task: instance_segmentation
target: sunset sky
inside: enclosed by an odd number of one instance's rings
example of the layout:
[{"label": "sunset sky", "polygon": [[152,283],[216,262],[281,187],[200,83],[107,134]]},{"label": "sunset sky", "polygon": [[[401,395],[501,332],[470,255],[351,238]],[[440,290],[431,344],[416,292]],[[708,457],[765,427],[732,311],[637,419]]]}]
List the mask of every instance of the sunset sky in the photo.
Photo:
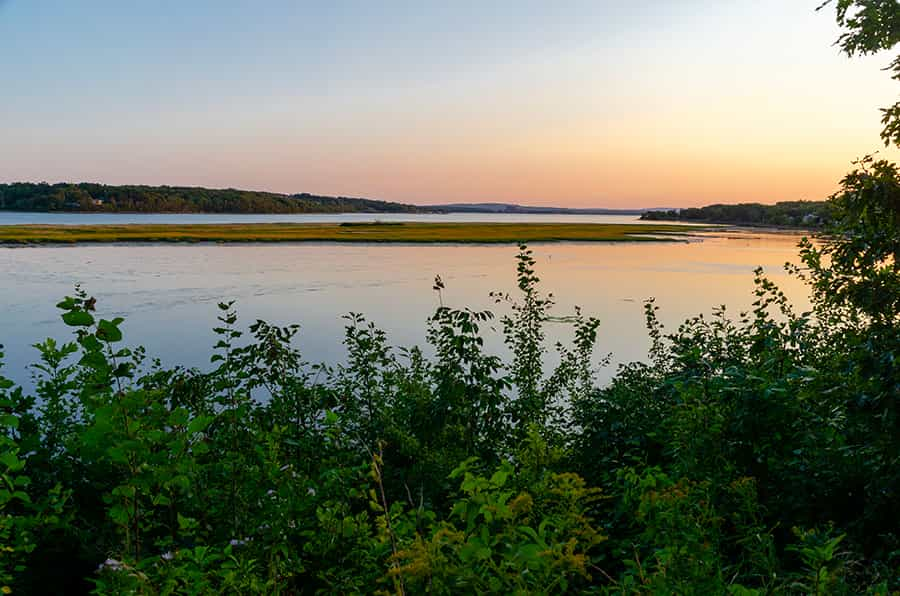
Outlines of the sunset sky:
[{"label": "sunset sky", "polygon": [[416,203],[495,201],[582,207],[676,207],[722,202],[822,199],[833,190],[853,159],[876,150],[896,160],[898,153],[881,147],[878,108],[896,100],[897,86],[881,68],[890,61],[887,55],[851,60],[838,53],[833,10],[814,12],[820,0],[686,0],[634,2],[497,0],[411,1],[242,1],[0,0],[0,181],[92,181],[108,183],[189,185],[357,196]]}]

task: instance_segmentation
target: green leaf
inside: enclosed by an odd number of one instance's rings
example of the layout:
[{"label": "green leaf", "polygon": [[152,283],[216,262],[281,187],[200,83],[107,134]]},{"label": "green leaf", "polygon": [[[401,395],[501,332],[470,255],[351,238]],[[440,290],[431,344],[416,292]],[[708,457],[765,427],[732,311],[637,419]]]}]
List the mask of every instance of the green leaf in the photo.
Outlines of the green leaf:
[{"label": "green leaf", "polygon": [[120,362],[117,366],[113,372],[113,376],[118,378],[127,377],[131,375],[131,367],[130,363],[124,362]]},{"label": "green leaf", "polygon": [[115,322],[101,319],[98,324],[98,328],[95,335],[100,339],[109,342],[117,342],[122,340],[122,334]]},{"label": "green leaf", "polygon": [[189,413],[187,409],[183,407],[178,407],[170,413],[168,418],[167,423],[172,426],[183,426],[187,424],[189,419]]},{"label": "green leaf", "polygon": [[100,370],[106,368],[108,364],[103,354],[99,352],[88,352],[80,359],[79,364],[96,370]]},{"label": "green leaf", "polygon": [[187,429],[187,433],[190,434],[199,433],[204,431],[215,418],[212,416],[198,416],[192,420],[189,424]]},{"label": "green leaf", "polygon": [[74,309],[77,307],[78,303],[75,298],[71,297],[65,297],[63,301],[60,302],[55,306],[60,309],[69,311]]},{"label": "green leaf", "polygon": [[525,544],[519,547],[517,554],[518,557],[527,561],[532,560],[536,560],[540,558],[540,552],[542,552],[542,548],[536,544]]},{"label": "green leaf", "polygon": [[491,554],[490,548],[485,545],[480,539],[473,537],[459,549],[459,554],[460,560],[466,563],[474,559],[476,561],[490,558]]},{"label": "green leaf", "polygon": [[11,471],[15,472],[24,468],[25,462],[21,460],[12,452],[7,452],[0,454],[0,463],[7,467]]},{"label": "green leaf", "polygon": [[88,351],[98,351],[102,349],[102,345],[98,339],[93,335],[85,335],[79,339],[79,342],[84,349]]},{"label": "green leaf", "polygon": [[94,322],[93,316],[84,311],[70,311],[63,314],[62,317],[63,321],[69,326],[91,326]]},{"label": "green leaf", "polygon": [[177,520],[180,530],[184,531],[188,531],[195,530],[199,525],[196,519],[190,517],[184,516],[180,513],[177,513]]},{"label": "green leaf", "polygon": [[115,523],[121,526],[126,526],[129,522],[129,514],[127,509],[121,505],[114,505],[107,511],[107,516]]},{"label": "green leaf", "polygon": [[500,469],[495,472],[492,476],[490,480],[491,484],[496,487],[501,487],[505,484],[507,479],[509,475],[509,469]]},{"label": "green leaf", "polygon": [[171,500],[165,495],[161,493],[157,493],[151,498],[151,502],[156,506],[163,505],[167,505],[171,504]]},{"label": "green leaf", "polygon": [[17,499],[24,503],[31,503],[31,499],[29,495],[23,491],[16,491],[12,493],[11,498]]}]

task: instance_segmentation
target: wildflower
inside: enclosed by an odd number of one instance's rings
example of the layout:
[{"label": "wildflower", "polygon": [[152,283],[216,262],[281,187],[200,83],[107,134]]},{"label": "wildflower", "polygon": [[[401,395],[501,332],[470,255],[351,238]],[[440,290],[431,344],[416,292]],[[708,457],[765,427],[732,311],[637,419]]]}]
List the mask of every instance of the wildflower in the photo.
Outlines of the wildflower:
[{"label": "wildflower", "polygon": [[161,555],[161,558],[166,561],[170,561],[174,559],[174,555],[171,551],[167,551]]},{"label": "wildflower", "polygon": [[101,572],[106,569],[113,571],[117,571],[123,568],[123,564],[122,563],[112,558],[108,558],[102,563],[98,567],[96,572]]},{"label": "wildflower", "polygon": [[316,492],[314,488],[313,487],[309,487],[307,490],[307,494],[310,496],[315,496],[316,494]]}]

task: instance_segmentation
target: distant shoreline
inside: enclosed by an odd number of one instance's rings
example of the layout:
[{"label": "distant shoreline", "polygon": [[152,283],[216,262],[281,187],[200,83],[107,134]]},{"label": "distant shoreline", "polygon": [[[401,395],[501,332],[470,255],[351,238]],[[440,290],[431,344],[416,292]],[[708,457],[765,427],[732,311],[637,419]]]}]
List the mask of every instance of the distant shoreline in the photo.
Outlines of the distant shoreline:
[{"label": "distant shoreline", "polygon": [[76,183],[63,182],[57,183],[10,182],[0,184],[0,211],[42,213],[101,214],[105,213],[152,214],[336,214],[359,213],[377,214],[418,213],[551,214],[596,215],[637,215],[658,209],[633,208],[625,209],[590,207],[529,206],[512,203],[450,203],[423,205],[356,197],[318,195],[304,192],[289,194],[250,190],[178,186],[110,185],[86,182]]},{"label": "distant shoreline", "polygon": [[831,207],[827,201],[784,201],[769,205],[757,203],[717,204],[696,208],[688,208],[677,210],[646,212],[639,217],[643,221],[678,221],[687,223],[732,225],[744,227],[755,227],[806,230],[814,230],[826,228],[831,218]]}]

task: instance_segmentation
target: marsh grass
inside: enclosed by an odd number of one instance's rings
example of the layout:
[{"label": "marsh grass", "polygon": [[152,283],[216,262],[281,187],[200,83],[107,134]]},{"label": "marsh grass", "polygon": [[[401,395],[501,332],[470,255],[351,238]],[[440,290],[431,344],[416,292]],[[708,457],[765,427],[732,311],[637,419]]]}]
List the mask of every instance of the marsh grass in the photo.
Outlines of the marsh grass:
[{"label": "marsh grass", "polygon": [[57,243],[180,242],[305,242],[314,241],[337,242],[438,243],[498,243],[574,241],[587,242],[626,241],[677,241],[705,228],[687,228],[677,225],[566,223],[433,223],[377,222],[348,225],[335,223],[319,224],[270,223],[262,224],[181,224],[74,225],[32,225],[0,226],[0,243],[12,244]]}]

